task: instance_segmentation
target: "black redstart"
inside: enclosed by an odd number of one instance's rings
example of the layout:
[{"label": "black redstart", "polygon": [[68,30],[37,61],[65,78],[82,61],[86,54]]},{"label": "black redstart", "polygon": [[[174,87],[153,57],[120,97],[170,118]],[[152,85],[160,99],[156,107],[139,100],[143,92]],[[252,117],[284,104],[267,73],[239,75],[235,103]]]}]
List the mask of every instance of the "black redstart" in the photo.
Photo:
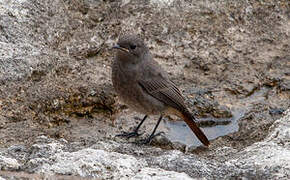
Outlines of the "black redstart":
[{"label": "black redstart", "polygon": [[183,96],[175,84],[169,79],[168,75],[153,58],[148,48],[140,37],[136,35],[125,35],[120,37],[117,44],[114,48],[117,49],[116,56],[113,63],[112,70],[112,77],[113,85],[120,99],[131,108],[136,111],[146,115],[133,132],[120,135],[128,137],[138,136],[138,130],[149,114],[150,115],[161,115],[152,133],[143,143],[151,143],[152,138],[156,136],[155,132],[163,116],[172,114],[182,118],[199,139],[206,147],[210,144],[207,138],[200,128],[196,125],[194,116],[190,113],[185,105]]}]

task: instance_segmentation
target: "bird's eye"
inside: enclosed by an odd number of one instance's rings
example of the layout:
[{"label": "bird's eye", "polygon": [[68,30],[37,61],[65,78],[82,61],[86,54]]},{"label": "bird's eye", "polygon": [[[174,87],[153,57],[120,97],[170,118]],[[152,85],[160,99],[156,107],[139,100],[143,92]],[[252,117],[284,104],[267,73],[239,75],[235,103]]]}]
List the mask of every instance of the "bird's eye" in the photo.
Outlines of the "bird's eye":
[{"label": "bird's eye", "polygon": [[135,49],[136,47],[136,45],[130,45],[130,49]]}]

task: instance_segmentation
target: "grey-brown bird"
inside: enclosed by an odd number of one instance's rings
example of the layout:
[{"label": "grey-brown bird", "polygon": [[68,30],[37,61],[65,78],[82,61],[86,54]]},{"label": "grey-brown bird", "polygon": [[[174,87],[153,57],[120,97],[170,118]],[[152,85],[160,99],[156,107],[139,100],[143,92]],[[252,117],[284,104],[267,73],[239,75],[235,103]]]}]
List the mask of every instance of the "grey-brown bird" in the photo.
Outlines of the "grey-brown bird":
[{"label": "grey-brown bird", "polygon": [[150,143],[155,136],[155,132],[163,116],[168,115],[175,115],[183,119],[197,137],[205,146],[209,146],[209,141],[201,129],[196,125],[194,116],[190,113],[185,105],[183,96],[177,86],[169,79],[168,75],[153,58],[148,48],[140,37],[136,35],[124,35],[119,38],[116,46],[113,47],[117,50],[112,69],[112,79],[113,85],[120,99],[132,109],[138,112],[145,114],[145,116],[133,132],[121,134],[121,136],[131,137],[139,135],[138,130],[149,115],[161,115],[152,133],[143,143]]}]

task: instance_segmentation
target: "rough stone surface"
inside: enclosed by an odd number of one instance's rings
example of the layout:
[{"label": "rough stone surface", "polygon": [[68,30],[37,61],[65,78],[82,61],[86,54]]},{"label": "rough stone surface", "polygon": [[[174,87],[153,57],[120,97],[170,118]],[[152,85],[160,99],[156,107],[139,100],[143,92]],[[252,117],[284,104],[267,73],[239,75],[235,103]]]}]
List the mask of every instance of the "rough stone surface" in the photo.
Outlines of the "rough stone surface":
[{"label": "rough stone surface", "polygon": [[232,164],[241,169],[240,175],[247,172],[251,169],[252,176],[259,175],[260,178],[279,179],[285,179],[289,178],[290,174],[290,109],[286,112],[284,117],[276,121],[270,128],[271,132],[264,141],[256,143],[248,147],[244,150],[237,153],[233,159],[226,163]]},{"label": "rough stone surface", "polygon": [[139,173],[131,178],[129,179],[136,180],[181,180],[179,179],[186,180],[191,180],[194,178],[190,178],[187,174],[183,173],[179,173],[172,171],[166,171],[162,169],[147,168],[143,168]]},{"label": "rough stone surface", "polygon": [[16,159],[11,158],[0,155],[0,169],[3,170],[18,170],[20,166],[20,165],[17,161]]},{"label": "rough stone surface", "polygon": [[[176,150],[164,150],[154,147],[139,147],[132,144],[120,144],[116,142],[99,142],[88,148],[70,152],[70,144],[63,140],[59,141],[42,136],[38,137],[35,142],[26,150],[25,161],[23,161],[22,155],[11,153],[11,149],[15,149],[15,146],[5,153],[0,156],[1,166],[1,170],[23,170],[31,173],[42,174],[53,177],[54,174],[75,177],[88,177],[102,179],[188,179],[196,178],[217,179],[229,179],[243,177],[258,179],[289,179],[290,175],[290,146],[289,142],[290,126],[290,109],[285,112],[283,117],[275,122],[270,128],[270,133],[263,141],[255,143],[240,151],[227,147],[211,150],[217,160],[213,160],[196,154],[186,153]],[[24,163],[17,163],[20,159]],[[220,156],[224,158],[217,158]]]},{"label": "rough stone surface", "polygon": [[[133,175],[140,171],[145,164],[133,157],[134,156],[125,155],[113,152],[111,153],[102,150],[88,149],[84,149],[79,151],[70,153],[66,152],[58,153],[51,157],[49,162],[42,165],[36,172],[50,172],[59,174],[70,175],[78,175],[84,177],[92,177],[108,179],[124,179]],[[53,162],[53,164],[50,163]]]},{"label": "rough stone surface", "polygon": [[[38,1],[34,0],[1,0],[0,5],[0,168],[0,177],[7,179],[43,179],[47,176],[56,179],[75,179],[97,177],[98,168],[104,170],[103,179],[117,178],[120,174],[125,178],[154,179],[187,178],[227,179],[289,179],[289,136],[290,80],[289,76],[290,42],[289,34],[290,24],[290,6],[288,0],[249,1],[205,0],[186,1],[182,0],[132,0],[110,1],[74,0],[67,1],[59,0]],[[163,121],[159,130],[165,132],[163,136],[156,138],[150,146],[139,146],[133,143],[136,139],[121,139],[114,136],[120,132],[131,130],[143,119],[140,114],[132,112],[119,102],[113,90],[111,80],[111,64],[114,52],[110,49],[120,34],[133,31],[142,35],[147,43],[155,59],[168,71],[171,78],[180,88],[186,98],[186,103],[200,121],[199,123],[212,138],[210,149],[193,146],[189,147],[182,142],[172,142],[167,138],[170,131]],[[151,132],[156,123],[156,117],[150,117],[140,130],[145,134],[138,138],[143,138]],[[240,128],[226,131],[226,122]],[[167,117],[166,121],[174,122],[180,120],[174,117]],[[214,137],[216,131],[227,132]],[[42,176],[39,172],[50,173]],[[234,125],[231,119],[237,119]]]}]

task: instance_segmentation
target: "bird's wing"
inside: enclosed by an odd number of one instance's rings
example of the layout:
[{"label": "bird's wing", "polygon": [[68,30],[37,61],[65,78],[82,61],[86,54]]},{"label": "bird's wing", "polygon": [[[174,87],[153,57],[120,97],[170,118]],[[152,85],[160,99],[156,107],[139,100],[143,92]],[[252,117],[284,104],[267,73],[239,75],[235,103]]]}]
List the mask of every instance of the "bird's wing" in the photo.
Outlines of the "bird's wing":
[{"label": "bird's wing", "polygon": [[186,107],[184,103],[184,99],[181,93],[174,83],[171,81],[166,79],[161,76],[157,76],[149,80],[139,80],[139,84],[143,89],[146,92],[155,98],[169,106],[170,106],[182,112],[182,111],[186,110]]},{"label": "bird's wing", "polygon": [[[206,136],[203,132],[197,125],[195,122],[195,118],[194,117],[187,109],[184,103],[184,99],[181,93],[174,83],[168,79],[166,75],[162,76],[161,73],[152,73],[153,71],[149,71],[151,74],[150,79],[145,79],[144,81],[144,78],[138,81],[139,85],[143,88],[143,90],[152,96],[165,104],[178,110],[182,113],[182,117],[186,123],[191,129],[202,143],[206,146],[210,145],[209,144],[209,141]],[[161,68],[159,71],[162,72]]]},{"label": "bird's wing", "polygon": [[206,136],[203,132],[197,125],[195,122],[195,119],[193,115],[189,112],[185,106],[184,101],[184,99],[179,90],[175,85],[173,82],[160,78],[157,78],[145,81],[143,80],[139,81],[139,85],[149,94],[165,104],[174,108],[178,110],[182,113],[182,118],[195,134],[198,138],[205,146],[209,146],[209,141]]}]

